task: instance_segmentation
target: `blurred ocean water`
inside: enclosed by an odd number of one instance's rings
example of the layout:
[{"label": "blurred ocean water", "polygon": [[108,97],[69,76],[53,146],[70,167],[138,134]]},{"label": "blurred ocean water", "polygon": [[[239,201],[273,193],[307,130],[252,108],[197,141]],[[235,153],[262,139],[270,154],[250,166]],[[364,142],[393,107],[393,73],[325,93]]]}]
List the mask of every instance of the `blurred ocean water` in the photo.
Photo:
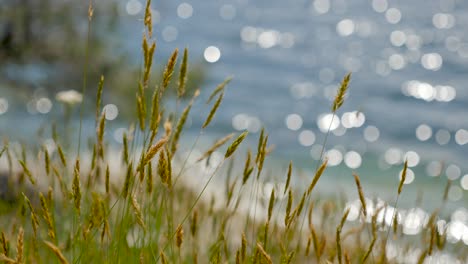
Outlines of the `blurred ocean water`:
[{"label": "blurred ocean water", "polygon": [[[239,0],[235,1],[165,1],[155,4],[153,14],[155,18],[160,62],[164,62],[174,46],[190,48],[192,61],[205,61],[208,65],[209,81],[206,87],[213,87],[228,76],[233,75],[235,80],[228,86],[227,95],[214,124],[220,133],[235,129],[258,133],[263,125],[270,134],[270,141],[277,147],[274,156],[281,160],[292,160],[305,167],[318,158],[326,130],[331,124],[332,132],[326,147],[326,154],[332,166],[343,166],[349,171],[356,171],[376,184],[393,184],[398,181],[398,172],[407,157],[414,176],[407,181],[412,184],[442,187],[448,179],[453,180],[452,201],[466,200],[468,185],[468,168],[465,164],[468,152],[468,91],[465,80],[468,67],[468,35],[465,26],[468,21],[467,2],[451,0],[431,1],[389,1],[383,0],[361,1],[326,0],[258,1]],[[134,52],[139,50],[141,31],[140,20],[143,7],[141,1],[131,0],[122,2],[124,35],[129,36],[126,48]],[[347,72],[353,72],[349,93],[344,105],[332,122],[330,105],[339,82]],[[203,122],[204,114],[194,114],[193,124]]]}]

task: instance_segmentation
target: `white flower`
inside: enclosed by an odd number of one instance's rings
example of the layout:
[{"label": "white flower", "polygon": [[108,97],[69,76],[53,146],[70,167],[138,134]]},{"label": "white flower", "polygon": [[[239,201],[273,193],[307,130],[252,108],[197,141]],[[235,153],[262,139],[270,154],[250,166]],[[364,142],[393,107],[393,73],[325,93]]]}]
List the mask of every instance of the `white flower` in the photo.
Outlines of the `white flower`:
[{"label": "white flower", "polygon": [[56,94],[55,99],[60,102],[67,104],[73,105],[82,102],[83,98],[82,94],[74,90],[68,90],[66,91],[61,91]]}]

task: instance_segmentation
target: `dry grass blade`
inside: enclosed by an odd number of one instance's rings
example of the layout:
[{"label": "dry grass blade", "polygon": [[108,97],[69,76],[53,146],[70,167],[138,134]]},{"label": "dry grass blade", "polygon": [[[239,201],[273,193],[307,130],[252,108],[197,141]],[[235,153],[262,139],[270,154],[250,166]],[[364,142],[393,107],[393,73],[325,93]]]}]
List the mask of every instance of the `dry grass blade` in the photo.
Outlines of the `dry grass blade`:
[{"label": "dry grass blade", "polygon": [[145,9],[144,24],[146,27],[147,28],[149,37],[153,36],[152,35],[152,21],[151,4],[151,0],[147,0]]},{"label": "dry grass blade", "polygon": [[39,193],[40,201],[43,213],[43,217],[48,227],[48,236],[51,238],[49,239],[55,240],[55,233],[53,219],[50,213],[47,202],[45,198],[42,193]]},{"label": "dry grass blade", "polygon": [[398,189],[398,196],[401,193],[403,185],[406,179],[407,170],[408,166],[408,162],[406,159],[405,161],[402,173],[401,174],[401,178]]},{"label": "dry grass blade", "polygon": [[75,164],[74,171],[74,176],[72,186],[72,195],[74,202],[75,208],[78,212],[78,214],[80,214],[81,204],[81,196],[80,177],[80,164],[79,159],[77,159]]},{"label": "dry grass blade", "polygon": [[192,106],[195,99],[199,94],[198,90],[197,90],[194,95],[191,101],[185,108],[181,116],[180,117],[173,135],[171,143],[171,151],[172,155],[174,154],[177,149],[177,145],[179,141],[182,131],[187,119]]},{"label": "dry grass blade", "polygon": [[250,166],[251,161],[251,157],[252,155],[250,149],[247,152],[247,156],[246,161],[244,167],[243,174],[242,185],[244,185],[247,181],[249,177],[253,171],[254,168]]},{"label": "dry grass blade", "polygon": [[344,78],[341,83],[337,93],[334,100],[332,107],[332,112],[335,113],[342,105],[343,104],[345,95],[348,88],[349,83],[351,75],[351,73],[348,73]]},{"label": "dry grass blade", "polygon": [[56,255],[59,260],[61,264],[67,264],[69,263],[65,257],[60,249],[52,243],[47,241],[43,241],[49,249],[51,249],[55,255]]},{"label": "dry grass blade", "polygon": [[143,131],[145,130],[145,119],[146,113],[144,100],[141,95],[138,95],[136,96],[137,100],[137,112],[139,124],[140,130]]},{"label": "dry grass blade", "polygon": [[248,133],[248,131],[244,131],[243,133],[236,138],[228,148],[225,154],[225,159],[229,158],[236,150],[238,147],[242,142],[247,135]]},{"label": "dry grass blade", "polygon": [[328,160],[325,160],[321,165],[316,172],[310,185],[307,191],[307,195],[311,195],[310,194],[314,188],[316,184],[322,175],[327,166]]},{"label": "dry grass blade", "polygon": [[284,193],[285,195],[289,187],[292,173],[292,161],[290,161],[288,168],[287,177],[284,189]]},{"label": "dry grass blade", "polygon": [[104,76],[101,75],[100,80],[98,86],[97,94],[96,105],[96,120],[98,120],[100,111],[102,96],[103,87],[104,83]]},{"label": "dry grass blade", "polygon": [[0,261],[7,263],[15,264],[17,263],[16,260],[13,259],[8,257],[2,253],[1,255],[0,253]]},{"label": "dry grass blade", "polygon": [[354,173],[353,174],[357,187],[360,201],[361,201],[363,215],[366,216],[367,216],[367,211],[365,198],[360,181],[360,179],[358,175]]},{"label": "dry grass blade", "polygon": [[98,156],[102,159],[104,156],[104,144],[103,139],[104,141],[105,122],[106,119],[105,118],[106,113],[107,112],[103,111],[99,120],[99,124],[96,131],[97,135],[98,147],[97,152]]},{"label": "dry grass blade", "polygon": [[177,228],[176,233],[176,246],[180,249],[181,246],[183,241],[183,233],[184,233],[181,225],[180,224]]},{"label": "dry grass blade", "polygon": [[265,250],[259,242],[257,242],[257,248],[261,254],[263,258],[266,263],[271,264],[273,263],[271,258],[270,256]]},{"label": "dry grass blade", "polygon": [[135,217],[136,215],[138,225],[145,231],[146,231],[146,226],[144,222],[142,213],[141,208],[135,196],[136,195],[132,195],[131,204],[134,211]]},{"label": "dry grass blade", "polygon": [[35,185],[36,183],[36,181],[32,175],[31,172],[26,165],[26,164],[23,160],[19,160],[19,162],[23,169],[23,171],[27,176],[31,183],[31,184]]},{"label": "dry grass blade", "polygon": [[338,262],[341,264],[342,262],[342,252],[341,237],[341,232],[345,222],[349,214],[350,210],[349,208],[348,208],[341,219],[341,221],[339,225],[336,230],[336,238],[337,254]]},{"label": "dry grass blade", "polygon": [[46,147],[44,147],[44,161],[46,174],[49,175],[50,173],[50,159],[48,151]]},{"label": "dry grass blade", "polygon": [[123,197],[126,198],[129,192],[130,187],[133,177],[132,179],[133,167],[133,163],[130,163],[128,166],[124,183],[124,186],[122,192]]},{"label": "dry grass blade", "polygon": [[185,47],[184,52],[182,62],[179,73],[178,90],[177,89],[178,97],[181,98],[185,93],[185,89],[187,80],[188,62],[188,49],[186,48]]},{"label": "dry grass blade", "polygon": [[164,89],[167,88],[173,74],[175,65],[177,60],[178,53],[178,49],[175,49],[170,58],[169,59],[163,74],[162,88]]},{"label": "dry grass blade", "polygon": [[293,199],[293,197],[291,189],[289,189],[288,196],[285,219],[284,220],[285,226],[289,226],[289,224],[291,216],[291,211]]},{"label": "dry grass blade", "polygon": [[25,263],[23,262],[24,246],[24,229],[21,227],[20,227],[17,239],[17,246],[16,248],[17,254],[15,263],[22,264],[20,263]]},{"label": "dry grass blade", "polygon": [[160,107],[159,103],[160,99],[160,97],[158,89],[156,89],[153,94],[150,121],[150,128],[152,132],[152,139],[155,137],[158,131],[159,126],[161,118]]},{"label": "dry grass blade", "polygon": [[1,244],[1,248],[3,252],[1,253],[5,256],[7,256],[9,252],[9,244],[4,232],[2,231],[0,232],[1,234],[0,238]]},{"label": "dry grass blade", "polygon": [[268,211],[268,221],[272,220],[271,219],[273,208],[275,200],[275,196],[274,189],[272,189],[269,202]]},{"label": "dry grass blade", "polygon": [[59,157],[63,166],[66,167],[67,165],[67,161],[65,157],[65,155],[62,148],[59,144],[57,144],[57,148],[59,155]]},{"label": "dry grass blade", "polygon": [[166,137],[162,138],[157,142],[149,148],[149,149],[144,156],[144,160],[142,164],[140,165],[144,166],[149,163],[152,159],[165,144],[167,143],[168,139],[169,138]]},{"label": "dry grass blade", "polygon": [[227,84],[228,84],[232,81],[232,77],[228,77],[228,78],[224,80],[221,84],[218,85],[209,97],[206,103],[210,103],[212,99],[218,95],[219,93],[223,91]]},{"label": "dry grass blade", "polygon": [[210,123],[216,112],[219,106],[222,101],[224,94],[225,93],[221,93],[213,106],[210,111],[209,116],[208,114],[207,118],[202,126],[203,129],[207,127]]},{"label": "dry grass blade", "polygon": [[198,162],[208,157],[215,151],[223,145],[234,136],[234,133],[232,133],[222,138],[217,140],[199,159],[197,159],[197,163]]}]

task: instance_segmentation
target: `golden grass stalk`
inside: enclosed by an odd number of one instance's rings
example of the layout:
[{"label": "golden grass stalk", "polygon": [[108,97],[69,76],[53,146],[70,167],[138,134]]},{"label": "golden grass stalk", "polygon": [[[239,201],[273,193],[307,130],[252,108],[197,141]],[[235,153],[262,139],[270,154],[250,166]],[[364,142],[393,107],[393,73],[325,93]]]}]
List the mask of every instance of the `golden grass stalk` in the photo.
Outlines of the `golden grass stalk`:
[{"label": "golden grass stalk", "polygon": [[179,98],[181,98],[185,93],[185,89],[187,80],[188,62],[188,49],[186,48],[185,47],[184,52],[182,62],[180,67],[179,76],[177,93]]},{"label": "golden grass stalk", "polygon": [[350,211],[349,207],[342,216],[341,221],[336,230],[336,246],[338,262],[341,264],[342,262],[342,252],[341,237],[341,232],[347,218]]},{"label": "golden grass stalk", "polygon": [[[143,88],[146,88],[148,85],[149,78],[150,76],[153,59],[154,52],[156,48],[156,44],[154,41],[149,48],[146,46],[147,50],[144,52],[144,56],[145,64],[143,76]],[[146,43],[146,38],[144,35],[144,40]]]},{"label": "golden grass stalk", "polygon": [[359,198],[361,202],[363,215],[366,217],[367,215],[367,210],[365,198],[362,187],[359,176],[355,173],[353,173],[353,174],[356,184],[359,196]]},{"label": "golden grass stalk", "polygon": [[99,124],[96,131],[97,139],[97,153],[100,158],[103,158],[104,156],[104,143],[103,143],[105,128],[105,111],[103,111],[101,115],[99,120]]},{"label": "golden grass stalk", "polygon": [[63,254],[59,247],[56,246],[52,243],[48,241],[43,241],[50,250],[56,255],[58,259],[61,264],[67,264],[69,263]]},{"label": "golden grass stalk", "polygon": [[10,258],[5,255],[6,254],[1,253],[0,256],[0,261],[7,263],[15,264],[18,262],[14,259]]},{"label": "golden grass stalk", "polygon": [[57,145],[57,150],[59,154],[60,160],[60,161],[64,167],[67,167],[67,159],[65,157],[65,153],[64,155],[62,147],[58,144]]},{"label": "golden grass stalk", "polygon": [[376,241],[377,237],[374,235],[370,244],[366,252],[361,261],[361,263],[365,263],[372,252],[374,246]]},{"label": "golden grass stalk", "polygon": [[394,235],[396,235],[398,231],[398,218],[396,214],[395,217],[394,216],[392,224],[393,230]]},{"label": "golden grass stalk", "polygon": [[305,255],[306,257],[309,256],[310,252],[310,247],[312,243],[312,236],[311,233],[308,237],[308,238],[305,251]]},{"label": "golden grass stalk", "polygon": [[219,139],[206,151],[205,152],[197,161],[198,162],[210,156],[211,156],[211,154],[223,145],[234,136],[234,133],[231,133],[222,138]]},{"label": "golden grass stalk", "polygon": [[448,199],[448,196],[449,192],[452,182],[452,180],[448,180],[446,185],[445,188],[443,196],[443,200],[444,204]]},{"label": "golden grass stalk", "polygon": [[[137,95],[136,97],[137,101],[137,113],[139,124],[140,130],[143,131],[145,130],[145,119],[146,113],[144,99],[141,95]],[[141,84],[140,85],[141,87]]]},{"label": "golden grass stalk", "polygon": [[424,261],[426,258],[428,254],[428,251],[426,250],[424,251],[423,251],[418,259],[417,264],[422,264],[426,262]]},{"label": "golden grass stalk", "polygon": [[258,168],[257,173],[257,179],[258,179],[262,171],[265,158],[266,158],[267,152],[267,145],[269,137],[267,134],[264,139],[262,144],[261,149],[258,155],[257,168]]},{"label": "golden grass stalk", "polygon": [[348,73],[343,79],[340,85],[340,88],[339,88],[334,100],[332,107],[332,112],[335,113],[342,105],[343,104],[345,95],[348,88],[349,83],[351,75],[351,73]]},{"label": "golden grass stalk", "polygon": [[207,127],[209,125],[213,118],[219,106],[222,101],[224,94],[225,93],[221,93],[211,109],[208,116],[207,117],[205,121],[202,126],[203,129]]},{"label": "golden grass stalk", "polygon": [[[31,225],[33,229],[34,237],[36,237],[39,224],[39,222],[37,216],[33,207],[30,201],[27,196],[23,193],[22,194],[24,200],[30,210],[31,214]],[[2,232],[3,239],[2,237],[2,243],[4,240],[4,235]],[[7,251],[5,251],[5,255],[7,255]],[[5,248],[4,248],[5,250],[7,249]]]},{"label": "golden grass stalk", "polygon": [[285,195],[289,187],[292,173],[292,162],[291,160],[288,167],[287,176],[287,177],[284,189],[284,193]]},{"label": "golden grass stalk", "polygon": [[310,227],[312,238],[314,250],[317,260],[317,262],[320,262],[321,255],[320,253],[319,246],[319,242],[318,238],[317,233],[314,226],[312,225],[311,224],[311,229]]},{"label": "golden grass stalk", "polygon": [[26,174],[26,175],[30,181],[31,183],[31,184],[35,185],[36,183],[36,181],[32,175],[30,170],[28,168],[25,162],[26,161],[20,160],[19,161],[19,162],[23,169],[24,174]]},{"label": "golden grass stalk", "polygon": [[166,156],[165,154],[167,160],[166,161],[167,166],[166,166],[167,184],[169,189],[172,189],[172,159],[168,149],[166,148],[165,150],[166,154]]},{"label": "golden grass stalk", "polygon": [[160,109],[160,93],[159,89],[155,89],[155,90],[152,97],[151,116],[150,123],[150,128],[154,135],[156,134],[158,129],[161,118]]},{"label": "golden grass stalk", "polygon": [[151,0],[147,0],[145,9],[144,24],[148,31],[148,34],[150,38],[152,35],[152,21],[151,4]]},{"label": "golden grass stalk", "polygon": [[253,171],[254,168],[250,166],[251,160],[251,154],[252,156],[250,149],[247,152],[247,156],[246,161],[244,167],[243,174],[242,185],[244,185],[247,181],[249,177]]},{"label": "golden grass stalk", "polygon": [[248,131],[245,131],[235,139],[228,148],[225,154],[225,159],[229,158],[236,150],[238,147],[242,142],[247,135],[248,133]]},{"label": "golden grass stalk", "polygon": [[398,194],[399,196],[402,190],[402,188],[406,179],[407,170],[408,166],[408,162],[406,159],[404,165],[401,175],[401,179],[398,187]]},{"label": "golden grass stalk", "polygon": [[241,260],[243,263],[246,258],[247,245],[247,241],[245,233],[243,231],[241,241]]},{"label": "golden grass stalk", "polygon": [[167,142],[168,140],[167,136],[160,139],[160,140],[150,147],[144,156],[144,159],[141,165],[144,166],[150,162],[153,158],[163,147]]},{"label": "golden grass stalk", "polygon": [[150,161],[147,166],[147,172],[146,183],[147,181],[146,188],[147,186],[146,190],[148,194],[151,194],[153,190],[153,177],[152,164]]},{"label": "golden grass stalk", "polygon": [[92,5],[92,1],[89,1],[88,12],[88,20],[91,21],[94,13],[94,10]]},{"label": "golden grass stalk", "polygon": [[347,252],[344,253],[345,263],[347,264],[351,264],[351,260]]},{"label": "golden grass stalk", "polygon": [[105,178],[105,186],[106,194],[109,194],[110,192],[110,173],[109,166],[107,163],[106,167]]},{"label": "golden grass stalk", "polygon": [[170,118],[167,118],[164,123],[165,135],[165,137],[169,138],[171,136],[172,132],[172,120],[171,122]]},{"label": "golden grass stalk", "polygon": [[99,115],[101,106],[102,95],[104,82],[104,77],[105,76],[101,75],[100,80],[98,86],[97,94],[96,105],[96,113],[95,117],[97,121],[99,119]]},{"label": "golden grass stalk", "polygon": [[286,213],[284,221],[285,222],[285,226],[289,226],[291,209],[292,207],[293,197],[291,189],[289,189],[288,196],[287,204],[286,209]]},{"label": "golden grass stalk", "polygon": [[49,175],[50,173],[50,157],[47,149],[44,146],[44,161],[46,174]]},{"label": "golden grass stalk", "polygon": [[143,219],[141,208],[135,196],[136,195],[132,195],[131,204],[132,207],[137,220],[138,225],[146,232],[147,229]]},{"label": "golden grass stalk", "polygon": [[131,161],[127,168],[126,177],[125,176],[124,186],[122,192],[123,197],[126,198],[129,192],[130,186],[133,179],[132,176],[133,168],[133,164]]},{"label": "golden grass stalk", "polygon": [[183,229],[181,225],[179,225],[176,230],[176,246],[180,249],[181,246],[183,242]]},{"label": "golden grass stalk", "polygon": [[198,226],[198,211],[196,210],[194,210],[190,223],[190,230],[192,237],[196,237],[195,236],[197,232]]},{"label": "golden grass stalk", "polygon": [[125,133],[124,131],[122,140],[123,142],[123,161],[127,164],[129,163],[129,159],[128,142],[128,138],[126,132]]},{"label": "golden grass stalk", "polygon": [[298,205],[294,211],[293,215],[297,217],[299,217],[299,216],[301,213],[303,209],[305,201],[306,195],[308,193],[304,193]]},{"label": "golden grass stalk", "polygon": [[81,196],[80,177],[80,164],[79,159],[77,159],[75,164],[74,171],[74,176],[72,186],[72,195],[74,202],[75,209],[79,212],[77,213],[80,214],[81,206]]},{"label": "golden grass stalk", "polygon": [[2,231],[1,230],[0,242],[1,244],[2,254],[4,254],[4,256],[8,256],[9,252],[9,244],[8,240],[7,240],[4,232]]},{"label": "golden grass stalk", "polygon": [[431,233],[430,234],[430,240],[429,244],[428,251],[427,250],[429,256],[433,255],[432,254],[435,241],[436,236],[437,228],[435,225],[431,225],[433,226],[430,226]]},{"label": "golden grass stalk", "polygon": [[48,236],[51,238],[49,239],[55,240],[56,237],[55,234],[53,219],[50,213],[47,202],[45,198],[41,192],[39,193],[41,208],[42,206],[43,216],[43,217],[48,227]]},{"label": "golden grass stalk", "polygon": [[171,155],[172,155],[176,152],[178,143],[184,126],[192,106],[195,99],[199,94],[199,90],[197,90],[194,94],[194,95],[191,101],[186,107],[182,113],[177,124],[171,143]]},{"label": "golden grass stalk", "polygon": [[264,140],[265,134],[264,128],[262,128],[260,134],[259,139],[257,145],[257,155],[256,153],[255,163],[258,164],[259,162],[260,157],[261,159],[261,154]]},{"label": "golden grass stalk", "polygon": [[232,75],[231,77],[226,78],[223,82],[216,87],[209,97],[206,103],[210,103],[213,98],[217,96],[220,92],[223,92],[226,85],[230,83],[232,79]]},{"label": "golden grass stalk", "polygon": [[161,263],[163,264],[167,264],[169,263],[166,256],[162,250],[160,253],[160,255]]},{"label": "golden grass stalk", "polygon": [[327,166],[328,161],[326,158],[316,172],[313,178],[311,183],[308,188],[307,193],[307,197],[311,193],[318,181],[322,175]]},{"label": "golden grass stalk", "polygon": [[265,250],[260,243],[257,242],[257,248],[259,251],[261,255],[266,263],[271,264],[273,263],[271,258],[270,256]]},{"label": "golden grass stalk", "polygon": [[270,196],[268,210],[268,221],[272,220],[271,219],[273,208],[275,200],[275,196],[274,189],[272,189]]},{"label": "golden grass stalk", "polygon": [[168,170],[167,169],[168,164],[167,163],[166,154],[164,150],[162,151],[161,151],[159,155],[157,171],[162,183],[167,183],[169,175],[167,175]]},{"label": "golden grass stalk", "polygon": [[176,48],[169,59],[168,60],[166,67],[163,74],[162,88],[164,91],[167,87],[170,81],[173,74],[175,65],[177,60],[178,53],[178,49]]},{"label": "golden grass stalk", "polygon": [[21,226],[19,229],[19,232],[17,238],[17,245],[16,249],[17,253],[15,263],[16,263],[20,264],[25,262],[23,262],[24,246],[24,230]]}]

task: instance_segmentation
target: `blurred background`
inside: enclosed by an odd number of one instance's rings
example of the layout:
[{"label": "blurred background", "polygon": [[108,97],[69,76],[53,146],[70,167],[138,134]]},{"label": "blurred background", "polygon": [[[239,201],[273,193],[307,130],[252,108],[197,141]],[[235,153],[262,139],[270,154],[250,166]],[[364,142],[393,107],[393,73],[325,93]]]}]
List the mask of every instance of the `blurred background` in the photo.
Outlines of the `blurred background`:
[{"label": "blurred background", "polygon": [[[174,48],[189,48],[189,90],[200,87],[205,98],[215,86],[229,76],[235,77],[227,88],[227,93],[211,127],[200,142],[209,142],[231,131],[249,130],[252,146],[264,126],[275,149],[268,164],[270,171],[281,171],[281,175],[271,174],[272,179],[282,177],[289,160],[304,171],[294,179],[297,186],[307,182],[316,165],[328,126],[332,129],[324,152],[330,167],[321,181],[321,192],[336,192],[338,187],[356,197],[351,172],[355,171],[360,175],[370,196],[379,196],[390,202],[395,195],[404,159],[408,159],[409,170],[402,199],[407,207],[423,203],[427,209],[439,207],[448,180],[452,181],[448,194],[448,206],[468,223],[468,167],[466,162],[468,158],[468,93],[466,77],[468,72],[468,2],[460,0],[408,1],[365,0],[259,0],[177,1],[153,1],[152,10],[156,43],[155,72],[160,72]],[[12,141],[25,142],[38,139],[35,132],[50,125],[51,120],[60,121],[67,107],[56,99],[57,92],[82,89],[87,35],[87,1],[29,0],[0,0],[0,135]],[[141,47],[145,1],[139,0],[97,1],[91,26],[86,100],[92,102],[100,75],[105,75],[104,101],[109,125],[106,138],[117,145],[135,112],[134,99],[139,71],[142,64]],[[190,148],[190,141],[198,135],[209,107],[201,103],[195,106],[188,124],[185,150]],[[331,104],[337,87],[347,71],[353,73],[348,95],[342,108],[332,121]],[[91,135],[94,130],[94,114],[83,120]],[[168,104],[176,99],[167,97]]]}]

